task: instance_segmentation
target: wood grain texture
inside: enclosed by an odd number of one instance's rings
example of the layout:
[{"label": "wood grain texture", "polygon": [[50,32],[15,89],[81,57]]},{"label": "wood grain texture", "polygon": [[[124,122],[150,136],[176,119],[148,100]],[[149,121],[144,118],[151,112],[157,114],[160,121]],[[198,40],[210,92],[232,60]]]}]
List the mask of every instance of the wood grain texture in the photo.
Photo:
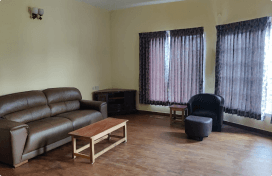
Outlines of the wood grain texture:
[{"label": "wood grain texture", "polygon": [[14,168],[20,167],[21,166],[29,162],[27,161],[29,160],[26,160],[14,166]]},{"label": "wood grain texture", "polygon": [[[171,105],[170,108],[170,124],[174,123],[174,122],[178,121],[182,122],[182,125],[184,125],[185,115],[185,110],[187,110],[187,106],[185,105]],[[176,110],[177,111],[182,111],[182,118],[180,119],[177,118]],[[174,115],[173,117],[172,113],[173,111]]]},{"label": "wood grain texture", "polygon": [[[96,158],[123,142],[127,142],[127,128],[126,124],[128,120],[119,119],[113,118],[108,118],[106,119],[87,126],[75,131],[68,133],[73,136],[72,137],[72,158],[76,158],[73,156],[80,156],[85,158],[90,159],[90,163],[94,164]],[[95,151],[94,144],[98,143],[104,140],[105,139],[110,139],[109,134],[117,130],[122,127],[123,127],[123,138],[111,145],[107,147],[95,155]],[[91,142],[90,143],[78,149],[76,149],[76,139],[77,137],[82,138],[87,138],[83,140],[88,140]],[[90,152],[89,156],[79,153],[79,152],[83,151],[90,147]]]},{"label": "wood grain texture", "polygon": [[73,154],[76,153],[77,153],[76,142],[76,138],[72,137],[72,159],[75,159],[77,157]]},{"label": "wood grain texture", "polygon": [[175,110],[182,110],[187,108],[187,105],[172,105],[171,104],[170,109]]},{"label": "wood grain texture", "polygon": [[[118,125],[124,123],[128,121],[128,120],[112,118],[109,118],[102,120],[93,124],[87,126],[74,131],[69,133],[69,135],[73,136],[84,137],[90,138],[95,136]],[[95,138],[94,140],[96,140]]]},{"label": "wood grain texture", "polygon": [[93,139],[90,139],[90,150],[89,148],[90,152],[90,163],[92,163],[92,165],[95,161],[95,156],[94,145],[95,143]]},{"label": "wood grain texture", "polygon": [[[129,142],[120,145],[110,150],[96,159],[95,164],[91,165],[89,160],[79,157],[75,160],[72,159],[72,153],[71,142],[49,152],[29,160],[29,162],[15,169],[5,164],[0,164],[0,175],[4,176],[7,175],[17,176],[21,175],[32,176],[48,175],[53,176],[67,175],[71,176],[108,175],[135,175],[148,176],[152,175],[161,176],[242,176],[271,176],[272,172],[272,137],[269,137],[226,125],[224,125],[221,132],[212,132],[209,137],[200,142],[188,139],[182,126],[178,123],[171,125],[169,115],[165,116],[146,114],[135,114],[131,115],[116,116],[116,118],[128,119],[127,128]],[[106,140],[102,141],[95,146],[95,153],[97,153],[115,142],[113,137],[110,141]],[[80,146],[88,145],[89,141],[78,140],[76,145]],[[123,136],[123,129],[119,129],[111,135]],[[87,149],[81,153],[89,155],[89,150]]]}]

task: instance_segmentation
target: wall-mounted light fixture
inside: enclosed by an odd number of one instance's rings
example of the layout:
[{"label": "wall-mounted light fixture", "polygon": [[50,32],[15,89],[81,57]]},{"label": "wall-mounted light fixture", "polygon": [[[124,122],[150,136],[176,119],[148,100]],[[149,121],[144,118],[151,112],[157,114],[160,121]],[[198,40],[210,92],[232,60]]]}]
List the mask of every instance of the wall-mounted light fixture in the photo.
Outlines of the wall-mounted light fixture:
[{"label": "wall-mounted light fixture", "polygon": [[34,7],[32,9],[32,13],[31,11],[32,15],[32,19],[36,19],[37,17],[38,12],[38,8]]},{"label": "wall-mounted light fixture", "polygon": [[[42,20],[42,17],[44,13],[44,9],[39,9],[35,7],[33,7],[31,11],[31,15],[32,13],[31,17],[32,19],[36,19],[36,18],[40,20]],[[37,18],[38,16],[39,14],[39,18]]]},{"label": "wall-mounted light fixture", "polygon": [[41,21],[42,19],[42,17],[44,13],[44,9],[38,9],[38,13],[40,17],[39,18]]}]

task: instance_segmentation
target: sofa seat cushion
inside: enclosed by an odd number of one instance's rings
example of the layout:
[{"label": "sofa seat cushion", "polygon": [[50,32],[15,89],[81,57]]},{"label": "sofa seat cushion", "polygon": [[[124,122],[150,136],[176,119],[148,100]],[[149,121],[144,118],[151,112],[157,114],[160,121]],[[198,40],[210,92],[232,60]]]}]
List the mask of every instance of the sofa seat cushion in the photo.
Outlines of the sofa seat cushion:
[{"label": "sofa seat cushion", "polygon": [[216,113],[208,110],[197,110],[193,111],[191,115],[205,117],[209,117],[215,120],[217,120],[217,116]]},{"label": "sofa seat cushion", "polygon": [[75,110],[77,111],[68,112],[60,114],[58,114],[58,117],[64,117],[72,121],[74,129],[75,130],[86,126],[90,124],[94,123],[98,121],[103,120],[102,114],[98,111],[94,110]]},{"label": "sofa seat cushion", "polygon": [[68,119],[60,117],[50,117],[43,119],[39,120],[28,123],[27,124],[29,127],[29,132],[24,151],[24,154],[26,154],[37,149],[44,147],[55,142],[63,139],[69,136],[68,133],[72,131],[73,131],[73,127],[72,122]]}]

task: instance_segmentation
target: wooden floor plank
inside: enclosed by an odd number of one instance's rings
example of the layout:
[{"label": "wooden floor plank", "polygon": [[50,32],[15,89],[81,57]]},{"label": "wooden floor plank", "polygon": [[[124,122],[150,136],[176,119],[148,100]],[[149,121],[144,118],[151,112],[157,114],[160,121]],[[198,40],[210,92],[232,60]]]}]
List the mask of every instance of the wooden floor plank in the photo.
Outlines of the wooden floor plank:
[{"label": "wooden floor plank", "polygon": [[[183,126],[179,123],[170,124],[170,118],[165,116],[146,114],[134,114],[130,115],[115,116],[118,118],[128,119],[127,129],[128,137],[128,142],[115,147],[96,159],[95,164],[91,165],[89,161],[84,158],[79,157],[75,160],[72,159],[72,144],[69,143],[42,155],[29,160],[29,162],[15,169],[4,164],[0,164],[0,175],[25,175],[29,176],[34,175],[80,175],[84,176],[93,175],[141,175],[145,176],[154,175],[158,176],[162,175],[167,176],[219,176],[223,175],[230,176],[263,176],[272,174],[272,138],[225,125],[221,132],[212,132],[209,137],[200,142],[188,139]],[[110,141],[104,140],[96,144],[94,153],[98,153],[106,147],[120,139],[113,137]],[[88,144],[88,141],[78,140],[77,142],[78,148]],[[112,135],[123,136],[123,128],[113,133]],[[89,150],[83,150],[83,154],[89,155]]]}]

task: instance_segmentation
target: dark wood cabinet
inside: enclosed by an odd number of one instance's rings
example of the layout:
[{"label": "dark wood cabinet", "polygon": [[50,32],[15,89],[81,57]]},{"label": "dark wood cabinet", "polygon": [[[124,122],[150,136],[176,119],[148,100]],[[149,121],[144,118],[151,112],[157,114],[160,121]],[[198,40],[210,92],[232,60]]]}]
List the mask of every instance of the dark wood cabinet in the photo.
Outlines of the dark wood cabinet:
[{"label": "dark wood cabinet", "polygon": [[108,112],[108,116],[121,114],[125,114],[134,113],[137,111],[136,108],[136,90],[120,89],[103,89],[105,90],[101,90],[93,92],[93,100],[98,101],[103,101],[107,102]]}]

